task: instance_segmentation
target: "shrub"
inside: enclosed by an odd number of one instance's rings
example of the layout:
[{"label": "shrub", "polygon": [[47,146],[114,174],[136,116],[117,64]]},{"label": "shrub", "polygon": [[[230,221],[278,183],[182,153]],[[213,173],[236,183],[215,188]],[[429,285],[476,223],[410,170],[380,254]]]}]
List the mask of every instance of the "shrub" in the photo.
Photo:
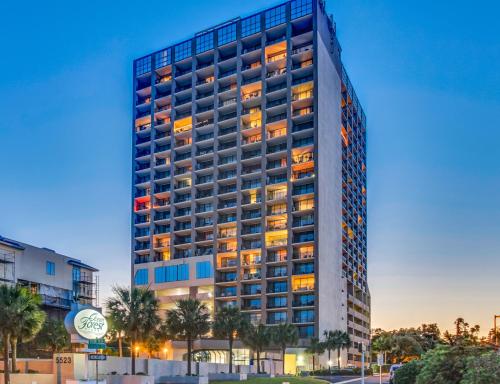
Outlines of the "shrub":
[{"label": "shrub", "polygon": [[419,360],[414,360],[405,364],[401,367],[395,371],[395,379],[394,381],[398,384],[415,384],[417,377],[420,372],[422,368],[422,362]]},{"label": "shrub", "polygon": [[478,356],[472,356],[467,358],[465,370],[461,384],[481,384],[500,383],[500,356],[495,352],[489,352]]}]

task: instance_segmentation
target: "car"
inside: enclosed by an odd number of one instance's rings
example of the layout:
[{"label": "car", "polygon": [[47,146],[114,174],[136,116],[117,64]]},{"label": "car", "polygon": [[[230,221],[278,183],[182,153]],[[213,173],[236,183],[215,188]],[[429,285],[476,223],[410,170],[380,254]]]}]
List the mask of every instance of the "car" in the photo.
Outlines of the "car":
[{"label": "car", "polygon": [[390,384],[394,384],[394,379],[395,371],[401,367],[402,367],[402,364],[392,364],[389,371],[389,382]]}]

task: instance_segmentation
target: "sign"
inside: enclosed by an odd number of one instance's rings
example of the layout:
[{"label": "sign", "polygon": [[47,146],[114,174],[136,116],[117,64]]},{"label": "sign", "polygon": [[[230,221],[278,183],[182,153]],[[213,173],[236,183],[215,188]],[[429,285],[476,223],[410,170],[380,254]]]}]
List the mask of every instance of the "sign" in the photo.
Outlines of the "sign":
[{"label": "sign", "polygon": [[377,365],[382,366],[380,365],[384,365],[384,355],[382,353],[378,353],[380,354],[377,354]]},{"label": "sign", "polygon": [[103,361],[107,360],[107,355],[101,354],[89,354],[88,357],[89,360],[92,361]]},{"label": "sign", "polygon": [[90,340],[88,344],[88,349],[104,349],[106,348],[106,344],[104,340],[105,339],[96,339],[94,340]]},{"label": "sign", "polygon": [[93,309],[83,309],[76,314],[74,318],[74,326],[77,333],[82,337],[89,340],[96,339],[104,337],[108,329],[107,322],[104,316],[99,312]]}]

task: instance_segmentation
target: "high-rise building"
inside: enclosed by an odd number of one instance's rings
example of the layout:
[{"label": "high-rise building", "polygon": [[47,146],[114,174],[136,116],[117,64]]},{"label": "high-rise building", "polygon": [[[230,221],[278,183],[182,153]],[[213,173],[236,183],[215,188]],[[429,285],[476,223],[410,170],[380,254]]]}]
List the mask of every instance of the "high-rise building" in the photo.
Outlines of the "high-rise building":
[{"label": "high-rise building", "polygon": [[84,263],[80,260],[60,254],[49,248],[42,248],[0,236],[0,284],[12,285],[16,284],[27,287],[33,292],[40,295],[43,308],[51,318],[63,320],[73,304],[97,305],[98,282],[96,273],[97,269]]},{"label": "high-rise building", "polygon": [[244,18],[238,17],[195,34],[192,38],[135,60],[133,84],[133,199],[132,254],[133,285],[149,285],[156,293],[163,309],[170,308],[178,298],[197,297],[213,310],[225,306],[238,306],[254,322],[261,322],[270,326],[285,322],[296,324],[300,335],[299,347],[306,346],[311,336],[321,336],[325,330],[346,330],[351,336],[354,345],[344,353],[343,365],[360,365],[358,344],[368,342],[370,330],[370,297],[367,283],[366,216],[366,118],[341,61],[341,51],[336,35],[336,27],[322,0],[292,0]]}]

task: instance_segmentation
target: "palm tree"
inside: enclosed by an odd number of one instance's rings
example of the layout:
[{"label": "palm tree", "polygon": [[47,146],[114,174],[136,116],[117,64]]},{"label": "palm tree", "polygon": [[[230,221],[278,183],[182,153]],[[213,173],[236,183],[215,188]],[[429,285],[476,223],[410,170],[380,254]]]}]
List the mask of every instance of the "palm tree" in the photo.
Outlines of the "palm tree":
[{"label": "palm tree", "polygon": [[337,362],[338,368],[340,371],[340,356],[341,350],[348,348],[351,344],[351,340],[349,335],[347,332],[339,330],[335,330],[334,332],[333,330],[333,336],[335,349],[337,350]]},{"label": "palm tree", "polygon": [[39,329],[40,324],[43,320],[44,314],[39,314],[39,298],[27,289],[19,286],[12,286],[2,285],[0,288],[0,324],[3,324],[0,328],[0,335],[2,339],[4,351],[3,353],[4,367],[4,384],[10,384],[9,353],[9,347],[14,347],[12,351],[12,368],[15,373],[16,367],[16,357],[17,341],[24,336],[25,338],[34,336]]},{"label": "palm tree", "polygon": [[64,325],[63,321],[47,318],[44,323],[42,328],[36,338],[36,345],[38,345],[45,349],[50,350],[52,354],[62,352],[65,348],[69,346],[69,336]]},{"label": "palm tree", "polygon": [[257,364],[257,373],[260,374],[261,373],[260,360],[260,355],[265,348],[268,347],[271,341],[271,334],[269,328],[262,324],[255,325],[249,324],[243,335],[243,343],[251,349],[256,354]]},{"label": "palm tree", "polygon": [[[109,298],[106,302],[106,307],[109,314],[114,318],[123,320],[123,328],[126,337],[130,340],[131,348],[138,347],[138,343],[147,339],[157,327],[160,321],[157,312],[158,312],[159,304],[152,291],[147,288],[139,288],[135,287],[131,289],[120,287],[113,287],[114,297]],[[132,374],[135,374],[136,353],[132,350],[131,352],[132,362]]]},{"label": "palm tree", "polygon": [[16,317],[16,321],[13,325],[11,335],[11,348],[12,372],[17,373],[17,350],[18,342],[27,342],[33,339],[40,331],[44,322],[46,315],[40,308],[41,300],[40,296],[32,294],[31,292],[24,288],[22,288],[18,303],[18,307],[19,311]]},{"label": "palm tree", "polygon": [[285,354],[287,346],[292,346],[297,343],[299,338],[297,328],[291,324],[288,323],[284,324],[280,324],[272,329],[272,339],[275,344],[279,346],[281,351],[282,357],[282,371],[284,375],[285,371]]},{"label": "palm tree", "polygon": [[228,340],[229,352],[229,373],[232,373],[233,357],[233,345],[235,337],[241,337],[247,326],[247,322],[245,317],[237,307],[225,307],[216,312],[214,321],[212,325],[213,333],[215,337]]},{"label": "palm tree", "polygon": [[306,349],[306,353],[308,353],[312,355],[313,363],[313,371],[315,371],[315,357],[316,355],[320,355],[324,353],[325,349],[324,343],[322,343],[318,337],[312,337],[310,340],[310,344],[308,348]]},{"label": "palm tree", "polygon": [[119,357],[123,357],[123,336],[125,329],[126,324],[125,319],[121,316],[125,313],[121,311],[114,311],[107,316],[108,328],[108,332],[111,337],[117,340],[118,344]]},{"label": "palm tree", "polygon": [[334,332],[330,330],[325,330],[323,333],[324,338],[323,345],[328,354],[328,368],[330,374],[331,372],[331,351],[335,349],[336,348]]},{"label": "palm tree", "polygon": [[195,339],[204,335],[210,331],[209,311],[206,305],[195,299],[187,299],[185,300],[179,300],[176,304],[176,308],[166,311],[165,328],[170,336],[177,339],[185,340],[187,345],[187,374],[191,376],[192,347]]}]

